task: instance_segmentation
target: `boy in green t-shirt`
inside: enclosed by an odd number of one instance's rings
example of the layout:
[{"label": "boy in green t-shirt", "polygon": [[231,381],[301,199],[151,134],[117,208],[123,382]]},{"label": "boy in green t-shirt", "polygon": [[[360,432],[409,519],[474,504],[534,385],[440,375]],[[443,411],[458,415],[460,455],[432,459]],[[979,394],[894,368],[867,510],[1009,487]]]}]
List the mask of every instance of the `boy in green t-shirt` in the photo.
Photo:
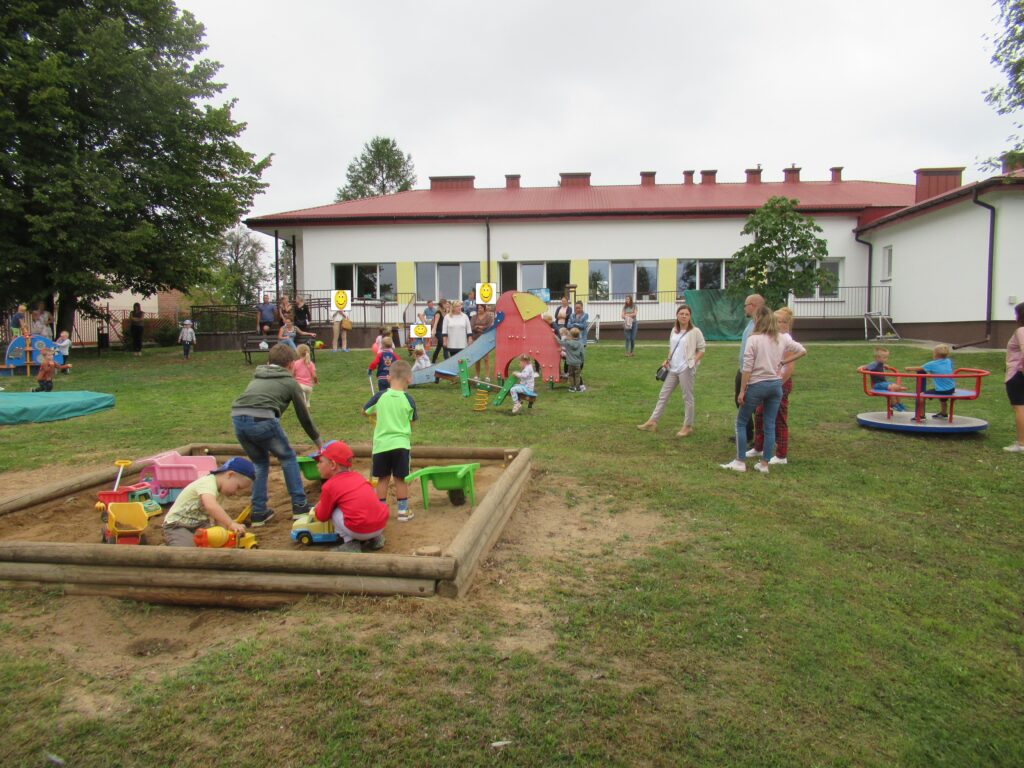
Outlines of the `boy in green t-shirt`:
[{"label": "boy in green t-shirt", "polygon": [[416,404],[406,391],[411,381],[411,368],[407,362],[399,360],[391,365],[389,374],[390,388],[379,392],[363,406],[364,413],[376,416],[373,440],[372,474],[377,480],[377,498],[386,502],[390,482],[393,477],[398,507],[397,519],[403,522],[412,519],[414,515],[408,508],[408,493],[405,478],[410,469],[411,443],[411,423],[417,419]]}]

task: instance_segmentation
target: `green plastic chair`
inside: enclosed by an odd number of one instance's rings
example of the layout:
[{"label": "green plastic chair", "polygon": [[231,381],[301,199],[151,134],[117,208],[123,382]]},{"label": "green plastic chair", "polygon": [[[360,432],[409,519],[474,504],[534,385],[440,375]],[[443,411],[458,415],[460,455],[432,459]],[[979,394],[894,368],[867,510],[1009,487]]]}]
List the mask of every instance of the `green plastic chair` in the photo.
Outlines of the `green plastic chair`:
[{"label": "green plastic chair", "polygon": [[420,479],[424,510],[428,510],[428,484],[432,483],[435,489],[447,492],[451,503],[457,506],[465,502],[467,495],[470,501],[471,506],[475,506],[475,492],[474,479],[475,471],[480,467],[480,463],[428,467],[422,468],[406,476],[407,483]]}]

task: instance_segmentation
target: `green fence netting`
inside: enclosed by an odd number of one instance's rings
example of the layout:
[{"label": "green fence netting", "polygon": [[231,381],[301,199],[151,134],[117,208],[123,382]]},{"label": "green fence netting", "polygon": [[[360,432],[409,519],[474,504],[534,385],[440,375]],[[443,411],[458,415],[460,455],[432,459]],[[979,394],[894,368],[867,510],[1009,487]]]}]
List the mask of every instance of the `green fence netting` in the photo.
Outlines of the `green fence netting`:
[{"label": "green fence netting", "polygon": [[748,321],[743,310],[743,299],[727,296],[725,290],[704,289],[706,290],[688,290],[684,292],[685,301],[692,311],[694,324],[700,328],[705,338],[710,341],[724,341],[739,340]]}]

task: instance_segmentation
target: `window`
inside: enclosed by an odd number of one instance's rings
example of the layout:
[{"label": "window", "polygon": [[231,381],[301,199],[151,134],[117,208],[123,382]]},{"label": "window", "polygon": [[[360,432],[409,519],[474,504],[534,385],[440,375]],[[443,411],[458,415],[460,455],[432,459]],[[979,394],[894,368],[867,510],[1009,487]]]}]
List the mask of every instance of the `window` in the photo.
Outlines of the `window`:
[{"label": "window", "polygon": [[880,281],[890,281],[892,277],[892,264],[893,250],[892,246],[885,246],[882,252]]},{"label": "window", "polygon": [[652,260],[636,261],[635,299],[640,300],[644,299],[651,300],[657,300],[658,287],[657,280],[657,262]]},{"label": "window", "polygon": [[461,269],[459,264],[437,264],[437,273],[438,298],[455,299],[461,299],[460,285]]},{"label": "window", "polygon": [[417,300],[422,301],[432,300],[436,298],[437,294],[436,288],[437,284],[436,279],[436,264],[431,262],[420,262],[416,264],[416,292]]},{"label": "window", "polygon": [[657,300],[657,262],[653,260],[633,261],[601,261],[589,261],[589,292],[591,300],[608,299],[616,300],[624,299],[627,294],[639,299]]},{"label": "window", "polygon": [[589,261],[588,291],[590,300],[595,300],[608,299],[610,290],[610,261]]},{"label": "window", "polygon": [[697,290],[720,289],[724,288],[726,283],[725,275],[726,269],[726,261],[719,259],[703,259],[699,260],[687,259],[677,260],[676,281],[676,289],[677,297],[682,298],[684,290]]},{"label": "window", "polygon": [[500,284],[499,288],[502,292],[518,290],[517,271],[518,264],[514,262],[502,261],[499,268]]},{"label": "window", "polygon": [[570,281],[570,264],[567,260],[563,262],[549,262],[546,264],[547,280],[547,287],[550,291],[551,296],[555,298],[560,298],[565,295],[566,287]]},{"label": "window", "polygon": [[480,276],[480,262],[463,262],[461,265],[461,272],[462,282],[460,295],[464,297],[471,291],[475,291],[476,284],[481,281]]},{"label": "window", "polygon": [[395,263],[381,263],[383,264],[334,265],[334,280],[335,290],[349,290],[353,292],[353,298],[361,299],[394,301],[396,297],[397,273]]},{"label": "window", "polygon": [[826,259],[821,262],[821,268],[832,275],[833,279],[833,288],[829,291],[823,291],[820,286],[816,286],[814,291],[804,295],[797,296],[798,299],[811,299],[838,298],[841,275],[840,267],[842,259]]},{"label": "window", "polygon": [[545,273],[544,264],[538,263],[523,263],[520,267],[520,290],[525,291],[529,291],[546,287],[544,284]]},{"label": "window", "polygon": [[450,263],[416,262],[416,289],[417,299],[421,301],[444,298],[451,300],[464,298],[469,292],[475,290],[476,283],[480,282],[480,264],[476,262]]}]

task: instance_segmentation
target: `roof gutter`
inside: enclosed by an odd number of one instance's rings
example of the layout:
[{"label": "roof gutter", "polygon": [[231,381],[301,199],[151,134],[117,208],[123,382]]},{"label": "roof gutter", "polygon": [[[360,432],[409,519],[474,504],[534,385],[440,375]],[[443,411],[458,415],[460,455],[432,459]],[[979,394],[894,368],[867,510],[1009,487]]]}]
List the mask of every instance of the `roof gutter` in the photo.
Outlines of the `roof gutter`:
[{"label": "roof gutter", "polygon": [[979,188],[975,187],[972,197],[972,203],[989,210],[989,218],[987,277],[987,292],[985,330],[986,334],[985,339],[953,346],[957,349],[967,346],[976,346],[990,343],[991,338],[992,324],[993,280],[994,260],[994,247],[996,212],[995,207],[979,200]]}]

